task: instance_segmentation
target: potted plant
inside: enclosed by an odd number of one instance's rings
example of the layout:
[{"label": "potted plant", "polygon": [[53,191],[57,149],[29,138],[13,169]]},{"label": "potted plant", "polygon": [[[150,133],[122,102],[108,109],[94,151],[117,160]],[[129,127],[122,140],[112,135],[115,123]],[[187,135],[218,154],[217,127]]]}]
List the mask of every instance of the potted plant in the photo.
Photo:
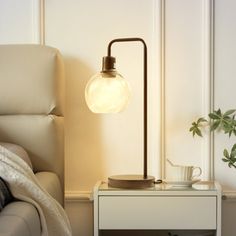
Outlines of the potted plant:
[{"label": "potted plant", "polygon": [[[201,137],[202,137],[202,130],[207,126],[211,127],[210,128],[210,132],[217,131],[218,131],[222,132],[230,137],[232,135],[236,136],[236,119],[235,121],[236,110],[234,109],[229,110],[223,113],[220,108],[219,110],[213,111],[214,112],[208,114],[208,119],[202,117],[193,122],[192,125],[189,130],[193,135],[193,136],[197,135]],[[224,149],[223,152],[223,156],[222,161],[223,161],[228,164],[229,168],[233,167],[236,168],[236,144],[234,144],[231,149],[231,150]]]}]

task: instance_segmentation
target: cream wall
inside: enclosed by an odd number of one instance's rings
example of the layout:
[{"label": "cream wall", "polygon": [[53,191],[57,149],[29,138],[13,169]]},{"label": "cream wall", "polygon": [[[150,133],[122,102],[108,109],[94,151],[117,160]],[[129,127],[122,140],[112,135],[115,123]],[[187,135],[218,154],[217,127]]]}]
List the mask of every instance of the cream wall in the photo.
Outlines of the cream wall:
[{"label": "cream wall", "polygon": [[[235,23],[236,17],[235,12],[236,6],[236,2],[232,0],[226,0],[224,1],[216,1],[215,8],[215,22],[216,26],[215,33],[216,37],[215,44],[215,107],[221,107],[227,109],[235,108],[236,102],[236,96],[235,89],[236,85],[235,72],[236,64],[235,57],[236,49],[235,45],[236,37],[236,30]],[[215,166],[216,178],[220,180],[225,187],[225,190],[231,191],[236,189],[236,182],[234,181],[236,178],[236,171],[228,169],[220,160],[222,156],[222,150],[225,148],[230,149],[236,141],[235,136],[230,139],[224,135],[215,135]]]},{"label": "cream wall", "polygon": [[[72,223],[74,235],[92,236],[92,203],[88,198],[96,181],[117,173],[138,173],[142,171],[142,61],[142,48],[138,43],[113,45],[113,53],[117,58],[117,68],[129,81],[132,88],[132,99],[129,107],[125,112],[115,115],[96,115],[91,113],[85,105],[84,94],[85,85],[91,75],[100,70],[102,56],[106,55],[106,48],[109,41],[118,37],[143,37],[147,43],[149,52],[149,162],[150,173],[158,178],[169,177],[171,173],[164,160],[166,156],[177,163],[200,165],[204,172],[203,179],[215,178],[223,184],[226,195],[235,196],[236,187],[235,180],[236,170],[227,168],[221,160],[222,149],[230,144],[227,138],[216,135],[214,139],[206,134],[205,139],[193,139],[188,132],[189,125],[194,118],[208,113],[211,109],[220,107],[224,109],[235,108],[234,81],[234,66],[236,28],[235,24],[236,18],[236,4],[234,0],[119,0],[55,0],[45,1],[44,8],[41,0],[7,0],[0,0],[0,43],[37,43],[45,41],[47,45],[56,47],[62,52],[65,61],[67,82],[66,115],[66,208]],[[234,200],[223,201],[223,236],[235,236],[236,229],[229,221],[235,216],[236,208]]]},{"label": "cream wall", "polygon": [[[165,113],[164,145],[165,149],[163,154],[174,162],[184,165],[188,164],[202,167],[203,173],[202,179],[210,179],[212,175],[210,164],[211,155],[210,151],[209,136],[207,133],[203,139],[192,139],[189,131],[189,127],[193,120],[200,116],[206,115],[210,110],[211,83],[212,79],[209,73],[211,63],[211,59],[209,54],[211,41],[209,34],[212,24],[210,16],[211,12],[211,0],[198,1],[194,0],[180,0],[176,1],[170,0],[163,1],[164,7],[164,33],[165,39],[163,47],[165,53],[163,57],[164,65],[164,72],[163,79],[165,84],[164,89],[164,115]],[[172,175],[170,165],[166,165],[167,178]]]},{"label": "cream wall", "polygon": [[[150,88],[159,86],[158,64],[154,64],[152,58],[158,58],[158,52],[154,43],[157,38],[154,28],[154,13],[155,5],[154,1],[138,0],[138,7],[134,7],[135,1],[96,0],[78,1],[57,1],[46,1],[45,8],[45,43],[60,48],[65,59],[67,79],[66,143],[67,172],[66,185],[68,190],[90,191],[96,182],[112,174],[121,173],[142,173],[142,70],[143,46],[139,43],[131,43],[115,44],[112,50],[113,55],[117,57],[117,68],[124,77],[128,78],[132,89],[132,99],[128,110],[116,115],[99,115],[91,113],[85,104],[84,93],[85,86],[91,76],[101,70],[101,57],[106,55],[108,42],[117,37],[143,37],[149,46],[148,60],[150,65],[149,74]],[[150,173],[156,176],[158,171],[157,157],[159,156],[157,143],[150,148]],[[150,107],[150,112],[158,114],[158,103],[160,99],[159,92],[150,90],[150,95],[155,101],[155,110]],[[154,126],[158,128],[158,115],[154,114],[157,119]],[[155,136],[158,140],[158,132]]]},{"label": "cream wall", "polygon": [[0,44],[21,43],[40,43],[40,1],[32,0],[23,0],[19,1],[13,0],[0,0]]}]

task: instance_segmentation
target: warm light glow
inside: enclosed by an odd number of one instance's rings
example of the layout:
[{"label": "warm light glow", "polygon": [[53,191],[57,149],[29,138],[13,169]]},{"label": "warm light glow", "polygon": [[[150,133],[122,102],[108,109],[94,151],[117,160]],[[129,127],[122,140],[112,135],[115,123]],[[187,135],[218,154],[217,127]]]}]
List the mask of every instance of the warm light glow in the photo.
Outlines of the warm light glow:
[{"label": "warm light glow", "polygon": [[86,102],[90,110],[95,113],[117,113],[125,109],[129,102],[130,94],[130,90],[129,85],[125,79],[121,75],[117,73],[112,77],[109,77],[108,74],[102,72],[95,75],[91,78],[86,87],[85,92],[85,96]]}]

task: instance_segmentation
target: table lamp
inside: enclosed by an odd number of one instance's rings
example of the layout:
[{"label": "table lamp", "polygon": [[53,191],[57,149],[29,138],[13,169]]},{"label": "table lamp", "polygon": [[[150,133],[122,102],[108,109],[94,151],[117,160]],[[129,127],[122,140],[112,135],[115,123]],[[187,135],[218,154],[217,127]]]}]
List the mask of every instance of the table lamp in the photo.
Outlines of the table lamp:
[{"label": "table lamp", "polygon": [[110,187],[132,189],[139,189],[152,187],[154,186],[155,178],[152,176],[148,176],[147,171],[147,48],[146,44],[144,40],[140,38],[119,38],[111,41],[108,45],[108,51],[107,56],[103,57],[102,71],[91,78],[88,83],[85,90],[85,96],[86,102],[90,110],[95,113],[117,113],[125,109],[129,103],[130,93],[129,84],[116,70],[115,66],[116,58],[111,56],[111,48],[113,43],[122,42],[129,42],[138,41],[142,43],[144,48],[143,59],[143,70],[144,74],[143,79],[143,97],[144,101],[143,110],[143,131],[144,135],[143,162],[143,175],[116,175],[108,177],[108,184]]}]

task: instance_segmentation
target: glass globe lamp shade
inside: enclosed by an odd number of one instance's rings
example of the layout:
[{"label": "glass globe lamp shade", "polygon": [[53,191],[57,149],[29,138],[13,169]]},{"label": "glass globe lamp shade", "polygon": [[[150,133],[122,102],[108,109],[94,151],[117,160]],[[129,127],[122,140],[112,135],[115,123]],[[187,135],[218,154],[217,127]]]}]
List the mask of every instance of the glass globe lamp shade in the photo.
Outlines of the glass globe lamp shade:
[{"label": "glass globe lamp shade", "polygon": [[93,76],[89,81],[86,87],[85,92],[85,96],[86,102],[90,110],[95,113],[116,113],[120,112],[125,109],[129,102],[130,96],[130,90],[128,82],[118,73],[113,73],[111,74],[102,72]]}]

